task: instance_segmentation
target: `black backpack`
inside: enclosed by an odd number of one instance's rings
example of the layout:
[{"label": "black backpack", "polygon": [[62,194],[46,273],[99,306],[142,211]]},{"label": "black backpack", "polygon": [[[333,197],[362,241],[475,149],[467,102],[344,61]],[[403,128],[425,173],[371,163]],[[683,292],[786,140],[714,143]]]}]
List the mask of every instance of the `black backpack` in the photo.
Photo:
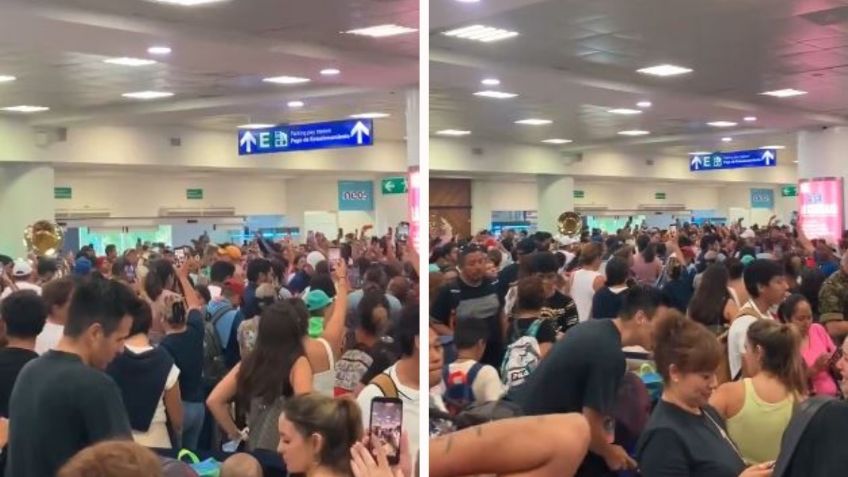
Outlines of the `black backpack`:
[{"label": "black backpack", "polygon": [[208,308],[204,321],[203,356],[203,380],[207,383],[213,384],[218,382],[225,376],[228,371],[223,353],[224,347],[219,337],[216,329],[217,325],[223,317],[235,309],[229,303],[220,307],[213,313],[209,313]]}]

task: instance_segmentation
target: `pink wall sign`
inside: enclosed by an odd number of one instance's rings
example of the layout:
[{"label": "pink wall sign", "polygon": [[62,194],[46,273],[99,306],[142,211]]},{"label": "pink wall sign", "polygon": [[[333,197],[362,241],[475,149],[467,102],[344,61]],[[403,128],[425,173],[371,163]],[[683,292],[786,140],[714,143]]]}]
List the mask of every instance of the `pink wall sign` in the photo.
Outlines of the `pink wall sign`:
[{"label": "pink wall sign", "polygon": [[409,169],[408,209],[410,226],[410,235],[416,250],[421,251],[419,234],[420,224],[420,173],[417,167]]},{"label": "pink wall sign", "polygon": [[825,239],[832,243],[837,243],[841,237],[844,226],[843,178],[825,178],[803,179],[799,181],[798,193],[799,209],[798,208],[800,226],[809,239]]}]

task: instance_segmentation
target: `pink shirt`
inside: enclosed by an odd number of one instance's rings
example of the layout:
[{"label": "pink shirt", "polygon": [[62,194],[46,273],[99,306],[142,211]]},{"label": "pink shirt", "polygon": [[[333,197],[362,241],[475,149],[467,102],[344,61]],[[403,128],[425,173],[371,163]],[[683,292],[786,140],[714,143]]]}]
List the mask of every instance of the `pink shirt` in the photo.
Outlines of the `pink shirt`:
[{"label": "pink shirt", "polygon": [[[815,323],[811,325],[807,342],[801,349],[803,358],[807,367],[811,367],[822,354],[831,354],[837,349],[825,328],[821,324]],[[821,395],[837,396],[838,392],[836,382],[827,370],[823,370],[812,378],[813,393]]]}]

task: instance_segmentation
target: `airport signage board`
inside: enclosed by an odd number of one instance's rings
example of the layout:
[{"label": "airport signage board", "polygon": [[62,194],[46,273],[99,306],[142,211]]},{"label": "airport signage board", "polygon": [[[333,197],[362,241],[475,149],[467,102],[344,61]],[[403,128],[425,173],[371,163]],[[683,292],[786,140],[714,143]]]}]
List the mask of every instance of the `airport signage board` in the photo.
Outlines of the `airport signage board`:
[{"label": "airport signage board", "polygon": [[54,199],[72,199],[72,187],[54,187]]},{"label": "airport signage board", "polygon": [[717,152],[709,154],[696,154],[690,155],[690,171],[694,172],[729,169],[744,168],[773,167],[777,165],[777,151],[773,149],[759,149],[754,150],[723,152]]},{"label": "airport signage board", "polygon": [[665,192],[657,192],[654,194],[655,200],[666,200],[667,198],[667,196]]},{"label": "airport signage board", "polygon": [[279,125],[271,127],[258,129],[239,129],[237,137],[239,156],[302,151],[322,149],[372,146],[374,133],[373,120],[367,119],[359,120],[346,120],[296,125]]},{"label": "airport signage board", "polygon": [[203,198],[203,189],[186,189],[186,199],[191,200],[202,200]]},{"label": "airport signage board", "polygon": [[774,191],[771,189],[766,189],[752,188],[750,191],[750,196],[751,208],[756,209],[774,209]]},{"label": "airport signage board", "polygon": [[374,211],[374,206],[373,181],[338,181],[339,207],[339,211]]},{"label": "airport signage board", "polygon": [[797,197],[797,186],[795,185],[787,185],[781,187],[781,196],[784,197]]},{"label": "airport signage board", "polygon": [[841,239],[844,223],[844,192],[843,177],[828,177],[826,178],[800,179],[798,187],[799,225],[809,239],[823,239],[835,244]]},{"label": "airport signage board", "polygon": [[581,199],[585,198],[585,191],[581,190],[574,190],[573,193],[573,198],[577,199]]},{"label": "airport signage board", "polygon": [[382,179],[381,184],[381,190],[384,195],[397,194],[403,194],[408,192],[408,188],[407,181],[405,177],[391,177],[389,178]]}]

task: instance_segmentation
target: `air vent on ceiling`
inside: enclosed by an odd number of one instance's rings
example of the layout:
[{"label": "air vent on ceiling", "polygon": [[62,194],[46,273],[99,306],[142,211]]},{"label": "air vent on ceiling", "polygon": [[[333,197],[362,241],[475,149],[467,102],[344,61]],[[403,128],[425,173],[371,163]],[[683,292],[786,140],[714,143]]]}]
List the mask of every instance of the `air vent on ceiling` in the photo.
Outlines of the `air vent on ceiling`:
[{"label": "air vent on ceiling", "polygon": [[834,25],[842,23],[848,22],[848,6],[833,8],[834,9],[821,10],[800,15],[800,17],[805,19],[815,24],[822,26]]},{"label": "air vent on ceiling", "polygon": [[482,147],[475,147],[471,149],[472,154],[477,156],[481,156],[484,155],[484,151]]},{"label": "air vent on ceiling", "polygon": [[107,209],[56,209],[55,214],[56,221],[63,220],[75,220],[90,219],[109,218],[112,212]]},{"label": "air vent on ceiling", "polygon": [[177,137],[172,137],[174,138],[170,138],[170,145],[173,147],[180,147],[181,145],[181,138]]},{"label": "air vent on ceiling", "polygon": [[67,140],[67,128],[63,127],[61,127],[56,129],[56,141],[59,142],[66,142]]},{"label": "air vent on ceiling", "polygon": [[655,160],[653,159],[647,159],[645,162],[646,165],[649,166],[654,166],[655,164]]},{"label": "air vent on ceiling", "polygon": [[160,208],[159,213],[159,217],[180,217],[184,218],[199,217],[228,217],[235,216],[235,208],[231,207],[213,207],[211,208]]}]

